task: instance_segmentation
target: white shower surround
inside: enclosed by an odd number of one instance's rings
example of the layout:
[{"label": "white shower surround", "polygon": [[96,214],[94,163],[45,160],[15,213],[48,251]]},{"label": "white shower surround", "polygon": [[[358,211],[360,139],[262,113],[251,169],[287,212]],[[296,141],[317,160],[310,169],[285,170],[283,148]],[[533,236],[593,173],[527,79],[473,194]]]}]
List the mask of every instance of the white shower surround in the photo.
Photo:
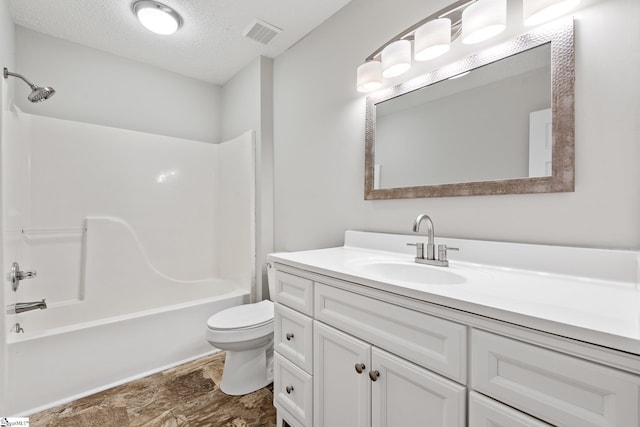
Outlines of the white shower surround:
[{"label": "white shower surround", "polygon": [[25,414],[212,352],[203,336],[207,316],[228,307],[248,302],[253,289],[255,270],[255,144],[253,131],[219,145],[36,116],[15,111],[6,114],[2,153],[4,172],[4,263],[19,261],[23,269],[38,269],[38,278],[22,282],[16,294],[5,286],[6,304],[47,298],[48,309],[7,316],[8,326],[19,322],[26,333],[8,333],[7,409],[10,414]]}]

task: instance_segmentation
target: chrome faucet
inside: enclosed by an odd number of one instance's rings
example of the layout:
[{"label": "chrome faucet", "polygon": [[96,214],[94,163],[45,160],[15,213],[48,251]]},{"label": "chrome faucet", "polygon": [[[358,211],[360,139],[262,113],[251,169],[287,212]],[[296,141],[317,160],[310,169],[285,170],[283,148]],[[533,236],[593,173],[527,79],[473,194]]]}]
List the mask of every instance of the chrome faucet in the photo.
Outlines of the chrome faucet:
[{"label": "chrome faucet", "polygon": [[11,304],[6,307],[6,314],[16,314],[33,310],[38,309],[46,309],[47,307],[45,300],[46,299],[42,299],[41,301],[21,303]]},{"label": "chrome faucet", "polygon": [[431,260],[435,260],[434,234],[434,228],[433,223],[430,217],[426,214],[421,214],[415,219],[413,227],[413,231],[417,233],[419,230],[421,224],[424,220],[426,222],[427,230],[427,236],[428,240],[427,245],[426,257],[423,256],[423,259]]},{"label": "chrome faucet", "polygon": [[416,253],[415,262],[423,264],[446,267],[449,265],[447,257],[447,250],[459,250],[458,248],[454,248],[443,245],[438,245],[438,258],[435,256],[434,229],[433,223],[430,217],[426,214],[421,214],[415,219],[413,227],[413,232],[418,232],[422,221],[426,222],[427,230],[427,244],[426,253],[424,252],[424,243],[407,243],[407,245],[416,246],[417,251]]}]

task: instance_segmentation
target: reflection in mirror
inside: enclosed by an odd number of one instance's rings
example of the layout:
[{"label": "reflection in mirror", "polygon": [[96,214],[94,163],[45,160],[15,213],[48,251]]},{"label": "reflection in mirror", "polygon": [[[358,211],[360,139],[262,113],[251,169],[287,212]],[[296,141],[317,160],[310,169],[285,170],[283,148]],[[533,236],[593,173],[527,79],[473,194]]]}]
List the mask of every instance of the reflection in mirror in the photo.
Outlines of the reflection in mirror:
[{"label": "reflection in mirror", "polygon": [[[508,179],[551,175],[551,144],[546,144],[544,139],[530,141],[530,134],[544,137],[551,134],[551,51],[549,43],[503,59],[465,73],[376,105],[376,124],[375,179],[378,188],[389,188]],[[548,147],[545,153],[548,157],[529,155],[530,151],[541,151],[531,145]],[[531,116],[548,118],[548,124],[543,120],[530,120]],[[531,126],[542,126],[541,131]]]},{"label": "reflection in mirror", "polygon": [[499,47],[477,54],[424,76],[367,98],[365,199],[377,199],[574,191],[574,101],[573,20],[566,21],[531,32]]}]

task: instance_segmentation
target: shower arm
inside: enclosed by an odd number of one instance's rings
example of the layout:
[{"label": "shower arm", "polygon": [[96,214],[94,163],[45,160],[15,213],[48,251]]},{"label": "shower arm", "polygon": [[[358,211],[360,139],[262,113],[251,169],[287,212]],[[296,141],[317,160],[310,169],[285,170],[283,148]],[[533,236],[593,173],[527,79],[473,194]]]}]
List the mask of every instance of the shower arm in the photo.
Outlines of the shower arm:
[{"label": "shower arm", "polygon": [[5,79],[9,77],[10,76],[16,77],[22,80],[30,86],[32,90],[36,90],[37,86],[32,83],[27,79],[23,76],[17,73],[9,72],[9,70],[5,67],[4,66],[3,75]]}]

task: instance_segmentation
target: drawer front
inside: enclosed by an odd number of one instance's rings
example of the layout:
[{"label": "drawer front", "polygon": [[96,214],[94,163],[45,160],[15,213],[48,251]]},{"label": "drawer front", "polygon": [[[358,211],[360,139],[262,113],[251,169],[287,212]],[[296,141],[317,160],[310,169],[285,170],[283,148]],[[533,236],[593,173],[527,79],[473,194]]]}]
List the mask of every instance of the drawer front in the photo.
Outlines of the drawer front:
[{"label": "drawer front", "polygon": [[321,284],[315,282],[315,318],[360,338],[383,349],[387,350],[410,361],[464,384],[466,380],[466,326],[374,299]]},{"label": "drawer front", "polygon": [[311,375],[312,369],[312,350],[313,338],[312,319],[280,304],[276,303],[275,309],[274,332],[275,351],[285,357]]},{"label": "drawer front", "polygon": [[280,271],[276,270],[275,275],[275,296],[274,301],[299,311],[309,316],[313,315],[313,281],[306,279]]},{"label": "drawer front", "polygon": [[500,427],[504,426],[513,427],[551,427],[550,425],[509,407],[494,400],[472,391],[469,395],[469,427]]},{"label": "drawer front", "polygon": [[472,330],[471,384],[474,389],[554,425],[590,427],[595,426],[617,426],[622,427],[639,425],[640,377],[518,341],[478,330]]},{"label": "drawer front", "polygon": [[276,427],[312,427],[310,426],[306,426],[302,424],[290,414],[285,410],[280,407],[279,408],[276,402],[275,406],[277,410],[277,420]]},{"label": "drawer front", "polygon": [[277,353],[274,356],[274,399],[277,405],[292,415],[299,422],[303,425],[311,425],[312,421],[312,391],[313,385],[311,376]]}]

